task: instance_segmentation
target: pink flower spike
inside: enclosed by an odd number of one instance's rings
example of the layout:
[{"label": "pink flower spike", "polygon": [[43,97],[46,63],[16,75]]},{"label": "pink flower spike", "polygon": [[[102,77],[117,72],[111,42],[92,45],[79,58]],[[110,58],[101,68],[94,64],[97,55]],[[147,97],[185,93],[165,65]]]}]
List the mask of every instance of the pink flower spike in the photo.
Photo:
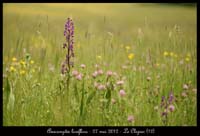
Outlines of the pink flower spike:
[{"label": "pink flower spike", "polygon": [[81,68],[85,69],[84,68],[87,66],[85,64],[81,64]]},{"label": "pink flower spike", "polygon": [[121,97],[124,97],[126,94],[124,90],[120,90],[119,93]]},{"label": "pink flower spike", "polygon": [[133,115],[129,115],[127,120],[129,121],[127,122],[131,122],[129,123],[134,122],[134,116]]}]

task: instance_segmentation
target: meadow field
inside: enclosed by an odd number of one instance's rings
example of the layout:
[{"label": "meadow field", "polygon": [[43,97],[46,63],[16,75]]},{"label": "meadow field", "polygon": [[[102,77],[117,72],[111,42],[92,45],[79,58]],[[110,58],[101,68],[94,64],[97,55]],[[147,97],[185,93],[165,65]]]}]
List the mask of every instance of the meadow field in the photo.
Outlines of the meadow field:
[{"label": "meadow field", "polygon": [[[35,3],[29,4],[9,4],[3,3],[3,78],[3,125],[6,126],[197,126],[197,112],[197,34],[197,10],[196,6],[182,6],[166,4],[73,4],[39,4]],[[73,41],[73,45],[74,57],[71,57],[70,63],[67,71],[63,72],[63,62],[65,62],[69,47],[66,35],[64,37],[65,24],[69,17],[72,21],[74,26]],[[63,46],[65,42],[67,42],[65,49]]]}]

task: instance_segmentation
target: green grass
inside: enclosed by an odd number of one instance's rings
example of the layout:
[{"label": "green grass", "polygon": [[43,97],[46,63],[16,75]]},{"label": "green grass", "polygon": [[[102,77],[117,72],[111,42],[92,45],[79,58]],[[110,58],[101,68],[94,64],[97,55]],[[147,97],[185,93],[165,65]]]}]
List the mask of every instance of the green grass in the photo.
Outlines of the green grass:
[{"label": "green grass", "polygon": [[[197,23],[196,6],[190,7],[153,4],[62,4],[3,4],[3,111],[3,125],[8,126],[117,126],[181,126],[185,125],[196,126],[197,112],[196,97],[197,75],[196,71],[197,61],[196,57]],[[61,48],[65,39],[63,35],[65,21],[68,17],[72,17],[75,25],[75,42],[74,49],[75,53],[74,66],[73,70],[77,70],[85,76],[80,82],[73,77],[70,78],[69,89],[66,84],[66,77],[61,77],[61,63],[65,59],[66,51]],[[162,95],[167,97],[172,90],[175,98],[173,104],[176,109],[168,114],[166,123],[164,123],[161,114],[164,110],[160,107]],[[98,64],[105,73],[93,80],[92,73],[96,70],[95,64]],[[105,91],[100,91],[93,86],[96,81],[102,84],[109,83]],[[107,81],[106,72],[109,70],[116,72],[118,76],[112,76]],[[119,96],[119,89],[124,89],[127,94],[123,97]],[[124,80],[124,84],[122,87],[115,85],[118,80]],[[134,115],[134,121],[131,123],[127,121],[129,115]],[[127,57],[130,53],[134,54],[133,60]],[[87,68],[81,69],[80,64],[85,64]],[[16,71],[10,71],[11,66],[15,67]],[[188,89],[183,89],[183,84],[187,84]],[[168,52],[169,56],[163,56],[164,52]],[[17,58],[16,62],[11,61],[13,57]],[[188,95],[186,97],[182,96],[183,91]],[[111,103],[112,99],[116,100],[115,104]],[[129,51],[125,48],[129,46]],[[158,109],[154,110],[157,105]],[[146,79],[150,77],[149,81]]]}]

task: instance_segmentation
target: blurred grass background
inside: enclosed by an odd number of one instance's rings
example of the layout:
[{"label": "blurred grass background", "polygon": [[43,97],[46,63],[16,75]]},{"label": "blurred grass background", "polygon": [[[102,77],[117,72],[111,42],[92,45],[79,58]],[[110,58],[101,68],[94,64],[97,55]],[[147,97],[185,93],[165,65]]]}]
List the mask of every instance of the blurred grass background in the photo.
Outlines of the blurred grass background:
[{"label": "blurred grass background", "polygon": [[[75,25],[75,69],[80,70],[80,64],[86,64],[87,67],[86,72],[90,74],[94,71],[94,64],[108,64],[102,69],[105,71],[110,69],[114,71],[118,72],[127,77],[126,89],[128,96],[127,113],[133,112],[137,119],[135,125],[163,125],[161,120],[159,120],[158,116],[153,109],[155,105],[151,104],[147,104],[150,98],[145,88],[153,89],[156,85],[160,85],[161,91],[157,97],[154,97],[154,104],[159,103],[162,95],[167,95],[171,87],[178,96],[181,92],[182,84],[191,81],[192,86],[196,87],[196,66],[197,12],[195,3],[188,6],[177,4],[115,4],[48,4],[41,4],[33,3],[29,4],[17,3],[9,4],[3,3],[3,71],[5,74],[6,68],[10,65],[12,57],[20,58],[24,58],[24,50],[29,53],[37,66],[41,69],[38,75],[33,76],[33,81],[27,81],[21,78],[15,89],[16,101],[16,108],[13,116],[16,120],[11,118],[6,114],[4,114],[4,124],[8,125],[12,124],[17,125],[77,125],[75,120],[77,119],[74,114],[78,112],[74,108],[76,104],[72,105],[64,105],[72,110],[65,109],[66,117],[69,121],[61,124],[62,120],[61,115],[58,111],[59,103],[54,101],[55,97],[51,97],[50,93],[56,91],[59,80],[61,62],[64,60],[66,52],[61,48],[65,40],[63,34],[65,21],[68,17],[72,17]],[[196,106],[193,100],[180,104],[176,113],[172,117],[171,125],[196,125]],[[82,123],[85,125],[102,125],[101,116],[96,114],[98,102],[94,102],[93,107],[89,107],[91,113],[87,115],[88,122]],[[127,117],[118,112],[114,112],[115,116],[110,116],[110,120],[107,125],[128,125],[122,121]],[[120,68],[127,64],[128,58],[125,46],[130,46],[130,53],[134,53],[135,57],[131,63],[131,68],[125,71]],[[179,66],[179,61],[183,60],[187,53],[191,53],[191,60],[189,65]],[[178,54],[178,59],[171,59],[163,57],[163,51],[173,52]],[[149,56],[151,56],[151,60],[153,64],[160,63],[163,67],[156,69],[148,63]],[[136,72],[131,69],[135,66],[138,70],[141,66],[147,68],[146,72]],[[30,90],[27,86],[34,84],[35,82],[40,83],[41,87]],[[49,72],[49,64],[55,65],[55,73]],[[28,100],[23,109],[20,103],[22,98]],[[147,75],[152,77],[151,87],[146,81]],[[25,98],[21,91],[22,88],[28,92]],[[156,79],[157,75],[161,75],[161,80]],[[88,81],[88,86],[93,85],[92,81]],[[96,57],[101,56],[101,60]],[[184,110],[184,119],[182,116]],[[31,113],[34,108],[35,112]],[[119,111],[116,107],[115,111]]]}]

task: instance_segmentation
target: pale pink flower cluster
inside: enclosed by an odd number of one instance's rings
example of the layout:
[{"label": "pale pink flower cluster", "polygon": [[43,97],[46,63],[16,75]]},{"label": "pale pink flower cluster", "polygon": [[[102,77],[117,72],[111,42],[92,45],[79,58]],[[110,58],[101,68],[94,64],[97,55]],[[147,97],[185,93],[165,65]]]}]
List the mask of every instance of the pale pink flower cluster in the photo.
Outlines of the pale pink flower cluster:
[{"label": "pale pink flower cluster", "polygon": [[95,70],[93,74],[92,72],[92,77],[95,78],[99,75],[102,75],[103,74],[103,70],[99,69],[96,71]]},{"label": "pale pink flower cluster", "polygon": [[72,76],[76,78],[78,80],[82,80],[83,76],[84,75],[80,73],[76,70],[73,70],[72,72]]},{"label": "pale pink flower cluster", "polygon": [[82,80],[83,75],[80,73],[75,77],[77,80]]},{"label": "pale pink flower cluster", "polygon": [[103,74],[103,70],[100,69],[97,71],[98,75],[102,75]]},{"label": "pale pink flower cluster", "polygon": [[92,77],[95,78],[97,77],[98,73],[96,70],[93,74],[92,72]]},{"label": "pale pink flower cluster", "polygon": [[102,84],[95,82],[94,85],[94,87],[101,91],[106,89],[106,86]]},{"label": "pale pink flower cluster", "polygon": [[183,87],[183,89],[188,90],[189,88],[190,87],[186,84],[184,84]]},{"label": "pale pink flower cluster", "polygon": [[122,80],[118,81],[115,83],[118,85],[123,85],[124,83],[124,81]]},{"label": "pale pink flower cluster", "polygon": [[169,105],[169,109],[172,113],[175,109],[174,105]]},{"label": "pale pink flower cluster", "polygon": [[113,75],[113,72],[109,70],[110,71],[107,71],[106,75],[109,77]]},{"label": "pale pink flower cluster", "polygon": [[119,92],[119,94],[122,98],[123,97],[127,94],[126,93],[122,88]]},{"label": "pale pink flower cluster", "polygon": [[83,69],[87,66],[85,64],[81,64],[81,68]]},{"label": "pale pink flower cluster", "polygon": [[73,70],[72,72],[72,76],[74,76],[74,77],[78,75],[80,73],[76,70]]},{"label": "pale pink flower cluster", "polygon": [[97,90],[105,90],[106,88],[106,86],[101,84],[99,84],[97,88],[99,89]]},{"label": "pale pink flower cluster", "polygon": [[134,116],[133,115],[129,115],[127,120],[129,121],[127,122],[131,122],[129,123],[134,122]]}]

